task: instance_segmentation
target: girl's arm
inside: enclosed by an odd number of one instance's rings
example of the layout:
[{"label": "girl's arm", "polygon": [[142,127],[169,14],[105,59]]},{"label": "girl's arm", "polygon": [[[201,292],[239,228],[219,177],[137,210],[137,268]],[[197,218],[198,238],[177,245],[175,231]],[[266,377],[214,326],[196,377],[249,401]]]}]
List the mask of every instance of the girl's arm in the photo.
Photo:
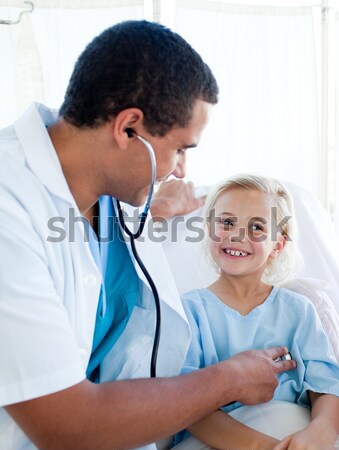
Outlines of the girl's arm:
[{"label": "girl's arm", "polygon": [[335,435],[339,434],[339,397],[333,395],[325,394],[320,394],[309,391],[309,395],[312,405],[312,413],[311,411],[312,422],[322,422],[328,425],[333,431]]},{"label": "girl's arm", "polygon": [[192,434],[205,444],[210,447],[222,450],[228,450],[232,448],[239,450],[272,450],[279,441],[269,436],[259,432],[243,424],[222,411],[218,410],[190,427],[188,429]]},{"label": "girl's arm", "polygon": [[339,434],[339,397],[327,394],[319,394],[309,391],[309,394],[312,405],[311,420],[310,424],[304,429],[286,438],[273,449],[276,450],[290,450],[297,449],[304,450],[311,448],[317,450],[334,450],[335,443],[337,434]]}]

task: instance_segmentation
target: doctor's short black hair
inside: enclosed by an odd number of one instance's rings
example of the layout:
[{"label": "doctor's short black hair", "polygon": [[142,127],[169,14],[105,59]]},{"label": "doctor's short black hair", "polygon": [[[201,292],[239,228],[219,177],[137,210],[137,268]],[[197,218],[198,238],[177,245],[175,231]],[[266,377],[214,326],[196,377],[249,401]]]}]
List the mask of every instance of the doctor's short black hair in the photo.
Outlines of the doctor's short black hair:
[{"label": "doctor's short black hair", "polygon": [[139,108],[144,113],[144,126],[151,135],[163,136],[175,126],[183,127],[188,125],[192,116],[194,103],[198,99],[214,105],[218,100],[218,88],[217,83],[210,69],[197,52],[180,36],[160,24],[144,21],[125,21],[109,28],[96,37],[85,49],[77,61],[66,92],[65,98],[60,110],[60,114],[66,122],[80,128],[86,127],[93,128],[100,126],[126,108],[133,107]]}]

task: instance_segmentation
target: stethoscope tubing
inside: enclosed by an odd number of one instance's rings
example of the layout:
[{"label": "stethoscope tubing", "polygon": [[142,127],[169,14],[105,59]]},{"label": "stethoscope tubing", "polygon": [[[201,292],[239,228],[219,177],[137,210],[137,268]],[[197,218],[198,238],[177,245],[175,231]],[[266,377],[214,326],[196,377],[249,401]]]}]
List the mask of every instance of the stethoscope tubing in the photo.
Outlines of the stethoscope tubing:
[{"label": "stethoscope tubing", "polygon": [[161,311],[159,293],[153,280],[141,259],[136,249],[135,240],[141,236],[145,225],[151,202],[156,176],[156,161],[153,148],[149,142],[144,138],[134,133],[134,136],[140,140],[144,144],[148,151],[151,160],[152,170],[151,183],[149,192],[143,212],[139,215],[139,225],[138,229],[134,234],[127,226],[124,219],[124,214],[121,206],[119,200],[116,200],[119,222],[121,227],[130,238],[131,248],[135,259],[147,280],[152,291],[155,303],[156,315],[155,331],[150,366],[150,378],[156,378],[156,367],[161,331]]}]

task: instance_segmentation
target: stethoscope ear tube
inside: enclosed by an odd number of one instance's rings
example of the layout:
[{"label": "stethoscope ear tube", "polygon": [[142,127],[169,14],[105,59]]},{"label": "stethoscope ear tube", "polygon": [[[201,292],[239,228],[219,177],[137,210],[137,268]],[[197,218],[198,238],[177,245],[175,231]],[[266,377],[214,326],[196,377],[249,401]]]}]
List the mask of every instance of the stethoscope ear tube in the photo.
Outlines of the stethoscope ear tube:
[{"label": "stethoscope ear tube", "polygon": [[161,312],[159,295],[157,289],[153,280],[140,258],[135,245],[135,240],[140,237],[143,231],[152,198],[156,174],[156,163],[154,151],[150,143],[142,137],[134,133],[134,136],[140,140],[144,144],[148,151],[150,156],[152,168],[152,177],[151,184],[147,200],[143,211],[139,217],[139,227],[136,233],[132,233],[127,226],[124,219],[124,214],[119,201],[116,200],[119,222],[121,227],[130,238],[132,251],[135,259],[147,280],[152,291],[154,297],[156,313],[156,319],[155,332],[150,367],[150,378],[156,378],[156,367],[159,344],[160,340],[161,326]]}]

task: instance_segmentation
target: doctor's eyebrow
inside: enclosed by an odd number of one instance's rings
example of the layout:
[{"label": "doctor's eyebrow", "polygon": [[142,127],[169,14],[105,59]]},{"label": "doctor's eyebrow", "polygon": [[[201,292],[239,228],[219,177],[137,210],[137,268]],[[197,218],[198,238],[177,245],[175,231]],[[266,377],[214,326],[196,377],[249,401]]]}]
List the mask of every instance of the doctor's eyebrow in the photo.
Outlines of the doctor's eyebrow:
[{"label": "doctor's eyebrow", "polygon": [[195,143],[191,143],[193,144],[182,144],[184,145],[180,146],[180,149],[184,149],[195,148],[197,147],[197,144]]}]

